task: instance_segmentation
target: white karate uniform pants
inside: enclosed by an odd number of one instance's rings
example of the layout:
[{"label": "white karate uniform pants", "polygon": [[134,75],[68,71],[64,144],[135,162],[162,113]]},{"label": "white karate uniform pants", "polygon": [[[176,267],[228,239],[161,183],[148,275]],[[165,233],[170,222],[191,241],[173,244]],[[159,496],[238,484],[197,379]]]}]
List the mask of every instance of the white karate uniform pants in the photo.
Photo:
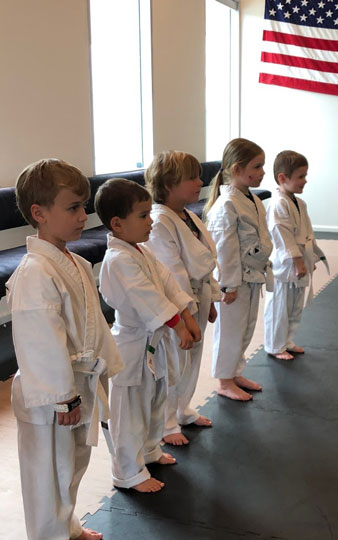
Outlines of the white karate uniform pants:
[{"label": "white karate uniform pants", "polygon": [[163,435],[164,425],[164,410],[167,391],[167,385],[165,376],[156,381],[144,361],[141,385],[128,387],[111,384],[110,398],[111,416],[109,427],[113,443],[112,470],[113,485],[117,487],[129,488],[150,478],[150,474],[145,464],[157,461],[162,455],[160,444]]},{"label": "white karate uniform pants", "polygon": [[294,283],[282,282],[276,279],[274,281],[274,292],[266,292],[266,297],[264,315],[264,325],[265,351],[268,353],[275,354],[284,353],[287,349],[291,349],[295,346],[293,339],[296,330],[300,322],[304,305],[305,291],[305,287],[296,287]]},{"label": "white karate uniform pants", "polygon": [[184,367],[183,372],[177,384],[168,388],[168,394],[165,411],[165,429],[163,435],[164,436],[182,432],[180,425],[187,425],[196,421],[200,415],[196,410],[190,407],[190,402],[195,391],[198,379],[200,368],[204,341],[203,337],[208,319],[211,304],[210,295],[206,299],[198,304],[198,311],[194,317],[201,330],[202,339],[199,343],[194,343],[193,348],[189,351],[178,350],[178,354],[184,356]]},{"label": "white karate uniform pants", "polygon": [[18,446],[22,489],[27,535],[28,540],[65,540],[76,538],[81,534],[82,528],[78,517],[74,515],[74,511],[79,484],[87,468],[91,452],[91,447],[86,445],[87,426],[83,425],[71,430],[68,426],[60,426],[56,423],[49,425],[39,425],[27,423],[17,420],[18,430]]},{"label": "white karate uniform pants", "polygon": [[242,374],[246,364],[245,356],[244,355],[253,335],[257,319],[261,286],[259,283],[249,283],[243,282],[239,288],[236,300],[231,304],[227,305],[223,301],[215,304],[218,315],[214,327],[214,342],[212,368],[212,376],[221,379],[231,379]]}]

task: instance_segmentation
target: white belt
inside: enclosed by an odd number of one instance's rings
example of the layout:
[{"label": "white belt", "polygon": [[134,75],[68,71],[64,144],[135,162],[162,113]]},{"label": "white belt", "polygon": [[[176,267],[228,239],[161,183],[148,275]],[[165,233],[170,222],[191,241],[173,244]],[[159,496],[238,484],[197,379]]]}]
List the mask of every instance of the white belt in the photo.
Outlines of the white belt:
[{"label": "white belt", "polygon": [[89,427],[87,435],[86,444],[90,446],[98,446],[98,438],[99,422],[109,419],[109,407],[107,394],[100,379],[100,376],[105,373],[107,368],[105,360],[101,358],[97,358],[96,362],[93,367],[93,362],[76,362],[72,365],[75,372],[82,373],[89,376],[89,387],[94,398],[93,406],[89,423]]},{"label": "white belt", "polygon": [[151,338],[147,346],[146,356],[148,369],[150,370],[156,380],[156,370],[154,362],[154,357],[158,344],[164,335],[166,328],[163,326],[158,329],[153,333]]}]

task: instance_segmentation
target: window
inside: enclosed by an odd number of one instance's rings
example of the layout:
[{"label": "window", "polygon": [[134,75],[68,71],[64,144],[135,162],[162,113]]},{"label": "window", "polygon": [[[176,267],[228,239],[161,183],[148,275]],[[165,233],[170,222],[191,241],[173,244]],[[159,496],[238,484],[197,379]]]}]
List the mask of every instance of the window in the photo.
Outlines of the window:
[{"label": "window", "polygon": [[96,174],[124,171],[143,167],[151,160],[153,147],[152,132],[151,47],[150,0],[125,0],[121,1],[103,0],[90,0],[92,85],[95,167]]},{"label": "window", "polygon": [[231,139],[239,135],[239,24],[238,3],[232,0],[206,0],[206,160],[220,160],[226,143]]}]

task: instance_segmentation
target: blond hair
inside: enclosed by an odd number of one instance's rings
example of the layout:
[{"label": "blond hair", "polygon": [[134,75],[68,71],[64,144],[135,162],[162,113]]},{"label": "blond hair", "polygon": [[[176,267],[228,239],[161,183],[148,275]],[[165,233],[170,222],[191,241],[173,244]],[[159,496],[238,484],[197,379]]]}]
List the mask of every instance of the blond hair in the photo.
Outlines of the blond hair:
[{"label": "blond hair", "polygon": [[210,194],[203,211],[203,218],[206,222],[208,212],[216,201],[220,193],[220,186],[224,184],[229,184],[231,180],[235,166],[245,167],[248,163],[263,151],[258,145],[251,141],[243,138],[237,138],[230,141],[226,146],[223,153],[221,169],[218,172],[210,184]]},{"label": "blond hair", "polygon": [[148,168],[145,173],[145,177],[146,185],[152,195],[154,202],[165,204],[168,196],[168,191],[174,186],[178,185],[183,180],[193,179],[201,176],[201,166],[198,160],[190,154],[179,151],[164,151],[157,154]]},{"label": "blond hair", "polygon": [[31,205],[37,204],[48,208],[52,206],[57,195],[62,188],[67,188],[77,195],[81,196],[85,200],[89,198],[90,192],[90,186],[88,178],[77,168],[64,161],[50,158],[52,159],[42,159],[27,166],[19,175],[16,182],[16,201],[19,209],[25,220],[37,229],[37,223],[32,216],[31,211]]}]

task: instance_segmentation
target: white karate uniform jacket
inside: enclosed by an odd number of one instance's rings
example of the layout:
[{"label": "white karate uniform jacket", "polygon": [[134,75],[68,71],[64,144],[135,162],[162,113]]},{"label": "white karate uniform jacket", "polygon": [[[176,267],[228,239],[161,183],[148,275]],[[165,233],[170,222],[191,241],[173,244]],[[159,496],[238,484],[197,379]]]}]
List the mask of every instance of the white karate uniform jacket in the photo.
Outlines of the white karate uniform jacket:
[{"label": "white karate uniform jacket", "polygon": [[90,264],[77,254],[71,254],[76,266],[56,247],[50,243],[33,236],[27,238],[27,252],[19,266],[6,284],[8,301],[12,314],[13,339],[19,368],[14,380],[12,390],[12,401],[15,414],[19,420],[28,423],[44,425],[53,423],[55,418],[54,407],[56,403],[68,400],[78,394],[82,395],[81,418],[79,425],[92,422],[92,430],[89,428],[88,444],[97,444],[97,421],[109,418],[107,395],[107,378],[119,372],[124,366],[100,307],[96,286]]},{"label": "white karate uniform jacket", "polygon": [[220,190],[220,195],[208,213],[208,228],[216,244],[219,268],[215,271],[220,287],[225,287],[231,290],[238,290],[237,298],[231,305],[227,305],[222,302],[217,306],[218,315],[215,324],[212,371],[213,377],[228,379],[241,375],[246,364],[245,351],[252,338],[256,322],[259,302],[259,292],[262,283],[266,282],[266,289],[273,289],[273,277],[270,263],[268,259],[272,249],[272,245],[266,223],[266,216],[265,209],[260,199],[253,194],[254,203],[241,191],[230,185],[221,185]]},{"label": "white karate uniform jacket", "polygon": [[[324,254],[317,244],[314,235],[306,204],[302,199],[296,197],[299,208],[299,212],[295,203],[286,195],[281,192],[278,188],[273,194],[267,213],[267,222],[269,230],[273,240],[273,250],[271,258],[273,265],[273,273],[275,278],[283,282],[294,282],[297,287],[304,287],[308,285],[313,272],[314,266],[317,261],[322,260],[328,269],[326,259]],[[296,268],[292,258],[302,257],[308,272],[303,278],[298,279],[296,275]]]},{"label": "white karate uniform jacket", "polygon": [[163,266],[146,246],[139,246],[140,252],[135,247],[124,241],[116,238],[109,232],[108,237],[108,247],[100,270],[100,291],[107,304],[116,310],[116,317],[112,330],[113,335],[126,365],[125,369],[113,378],[113,384],[120,386],[137,386],[141,384],[143,362],[148,346],[152,345],[155,350],[152,360],[149,356],[156,380],[166,376],[168,355],[169,351],[165,350],[162,338],[165,333],[174,331],[163,325],[176,314],[182,312],[191,301],[190,296],[183,292],[167,268]]},{"label": "white karate uniform jacket", "polygon": [[220,301],[221,297],[219,286],[212,273],[216,266],[216,247],[210,235],[202,222],[193,212],[186,211],[200,232],[201,237],[197,238],[183,221],[172,209],[162,204],[153,204],[151,216],[154,221],[148,244],[162,263],[168,267],[182,288],[193,300],[189,306],[190,312],[194,315],[201,330],[202,337],[200,342],[196,343],[190,351],[182,351],[178,346],[177,341],[173,335],[169,344],[175,358],[174,368],[171,374],[170,380],[173,384],[178,381],[176,388],[169,388],[166,410],[166,427],[164,436],[181,431],[180,424],[188,424],[194,422],[200,414],[189,406],[192,397],[195,391],[199,373],[203,347],[203,336],[208,319],[211,302]]},{"label": "white karate uniform jacket", "polygon": [[[149,240],[146,245],[150,247],[163,264],[168,267],[182,288],[194,301],[189,307],[192,314],[197,311],[197,303],[201,302],[201,297],[208,295],[209,302],[220,301],[221,295],[217,281],[213,277],[212,273],[216,266],[216,248],[211,236],[202,222],[194,213],[186,210],[200,232],[199,240],[175,212],[163,204],[153,204],[151,216],[154,221]],[[207,284],[209,291],[204,290]]]},{"label": "white karate uniform jacket", "polygon": [[255,205],[238,189],[230,185],[221,185],[219,197],[208,213],[208,229],[216,244],[218,263],[215,275],[220,287],[237,288],[244,282],[251,283],[267,283],[267,288],[273,288],[272,274],[268,258],[272,250],[272,245],[266,223],[266,212],[261,200],[253,193]]}]

